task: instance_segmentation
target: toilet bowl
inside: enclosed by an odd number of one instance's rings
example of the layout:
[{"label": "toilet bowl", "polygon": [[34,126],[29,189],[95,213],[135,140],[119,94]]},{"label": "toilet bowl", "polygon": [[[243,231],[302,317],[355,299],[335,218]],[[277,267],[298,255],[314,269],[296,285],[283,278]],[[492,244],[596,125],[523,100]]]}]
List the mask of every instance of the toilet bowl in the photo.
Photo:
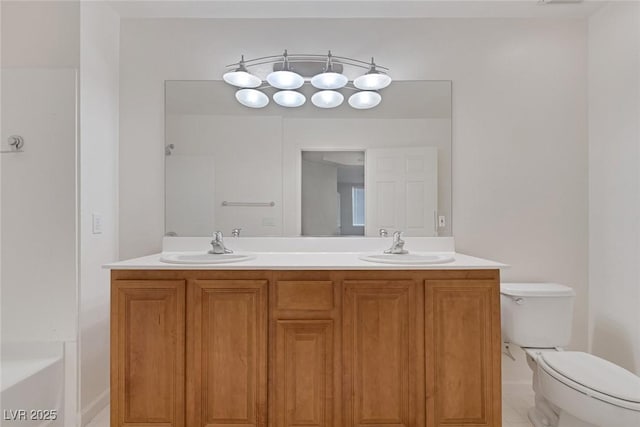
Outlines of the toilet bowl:
[{"label": "toilet bowl", "polygon": [[535,427],[631,427],[640,426],[640,377],[610,362],[585,352],[562,351],[561,347],[567,345],[571,330],[571,320],[574,292],[566,286],[554,284],[514,284],[502,283],[501,288],[501,303],[504,341],[522,347],[527,355],[527,361],[533,372],[533,386],[535,393],[535,406],[529,410],[529,418]]}]

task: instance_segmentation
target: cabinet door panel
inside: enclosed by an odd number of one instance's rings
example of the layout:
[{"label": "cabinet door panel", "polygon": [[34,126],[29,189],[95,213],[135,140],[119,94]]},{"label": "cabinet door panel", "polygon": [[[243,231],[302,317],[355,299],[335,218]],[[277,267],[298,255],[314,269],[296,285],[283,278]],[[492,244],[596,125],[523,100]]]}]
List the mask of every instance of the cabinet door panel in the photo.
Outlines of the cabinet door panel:
[{"label": "cabinet door panel", "polygon": [[111,426],[116,427],[140,424],[151,426],[180,427],[184,425],[184,373],[185,281],[148,281],[115,281],[112,287],[111,328],[112,333],[111,352],[112,373]]},{"label": "cabinet door panel", "polygon": [[449,281],[426,281],[426,289],[427,375],[432,379],[428,383],[427,416],[430,426],[501,426],[500,401],[500,330],[498,285],[492,281]]},{"label": "cabinet door panel", "polygon": [[277,321],[276,334],[275,413],[275,425],[279,427],[308,426],[333,427],[333,365],[334,361],[333,346],[333,320],[281,320]]},{"label": "cabinet door panel", "polygon": [[422,330],[422,320],[417,315],[422,303],[421,295],[412,281],[345,281],[344,312],[343,316],[344,364],[345,426],[393,426],[398,427],[422,425],[423,419],[417,405],[423,395],[423,363],[421,350],[424,345]]},{"label": "cabinet door panel", "polygon": [[266,314],[266,280],[221,280],[201,281],[197,280],[189,284],[187,334],[187,400],[188,404],[187,421],[189,426],[233,426],[255,427],[264,426],[266,421],[266,347],[267,343]]}]

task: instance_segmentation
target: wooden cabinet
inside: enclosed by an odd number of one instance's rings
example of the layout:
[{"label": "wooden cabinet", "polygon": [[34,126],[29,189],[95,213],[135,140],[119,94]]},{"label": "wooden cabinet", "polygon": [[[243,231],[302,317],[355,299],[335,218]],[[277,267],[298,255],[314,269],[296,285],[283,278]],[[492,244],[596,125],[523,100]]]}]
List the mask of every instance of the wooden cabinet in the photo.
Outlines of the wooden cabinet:
[{"label": "wooden cabinet", "polygon": [[494,280],[427,280],[425,320],[426,330],[426,360],[428,397],[426,410],[429,427],[450,426],[498,426],[501,422],[501,343],[499,294]]},{"label": "wooden cabinet", "polygon": [[458,271],[214,271],[141,271],[121,270],[112,272],[112,427],[133,425],[172,427],[289,427],[300,426],[333,427],[380,427],[501,426],[499,280],[498,270]]},{"label": "wooden cabinet", "polygon": [[184,366],[185,350],[185,282],[181,280],[145,280],[141,281],[115,280],[112,285],[111,302],[111,427],[135,425],[182,427],[185,422]]},{"label": "wooden cabinet", "polygon": [[321,427],[337,427],[341,425],[340,420],[341,397],[340,390],[341,359],[340,348],[340,303],[339,282],[333,281],[330,272],[284,272],[274,275],[271,304],[273,347],[272,358],[272,389],[273,405],[270,412],[270,425],[276,427],[312,426]]},{"label": "wooden cabinet", "polygon": [[202,426],[219,427],[227,426],[258,427],[266,426],[267,378],[267,280],[193,280],[188,283],[187,346],[187,380],[186,395],[188,404],[187,426],[198,427]]},{"label": "wooden cabinet", "polygon": [[424,425],[424,393],[423,356],[424,340],[422,314],[422,288],[411,280],[346,280],[344,284],[343,334],[344,344],[344,414],[345,426],[352,427],[369,425],[403,427]]}]

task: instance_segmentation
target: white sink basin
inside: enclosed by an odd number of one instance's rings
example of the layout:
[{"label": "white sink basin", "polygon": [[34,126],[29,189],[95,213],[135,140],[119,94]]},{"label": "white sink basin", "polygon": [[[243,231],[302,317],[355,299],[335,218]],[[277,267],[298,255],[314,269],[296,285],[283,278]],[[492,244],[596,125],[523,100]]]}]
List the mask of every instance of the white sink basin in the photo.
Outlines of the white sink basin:
[{"label": "white sink basin", "polygon": [[163,254],[160,259],[161,262],[176,264],[215,264],[234,263],[254,259],[256,255],[238,254],[220,254],[198,253],[175,253],[171,254]]},{"label": "white sink basin", "polygon": [[390,264],[411,265],[438,264],[446,263],[454,261],[454,256],[443,254],[422,254],[418,253],[398,254],[381,254],[362,254],[359,259],[370,262]]}]

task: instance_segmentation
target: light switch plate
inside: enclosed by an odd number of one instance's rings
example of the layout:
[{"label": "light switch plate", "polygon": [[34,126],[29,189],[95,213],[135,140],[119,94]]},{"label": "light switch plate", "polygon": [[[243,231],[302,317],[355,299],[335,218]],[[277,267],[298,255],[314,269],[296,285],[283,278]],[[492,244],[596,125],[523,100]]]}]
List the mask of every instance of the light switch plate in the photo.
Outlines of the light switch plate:
[{"label": "light switch plate", "polygon": [[103,230],[103,218],[101,214],[97,214],[95,213],[93,214],[92,215],[92,233],[95,234],[102,234]]},{"label": "light switch plate", "polygon": [[442,215],[438,217],[438,225],[441,229],[442,228],[446,227],[446,220],[445,216]]}]

